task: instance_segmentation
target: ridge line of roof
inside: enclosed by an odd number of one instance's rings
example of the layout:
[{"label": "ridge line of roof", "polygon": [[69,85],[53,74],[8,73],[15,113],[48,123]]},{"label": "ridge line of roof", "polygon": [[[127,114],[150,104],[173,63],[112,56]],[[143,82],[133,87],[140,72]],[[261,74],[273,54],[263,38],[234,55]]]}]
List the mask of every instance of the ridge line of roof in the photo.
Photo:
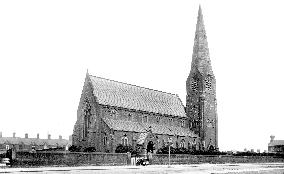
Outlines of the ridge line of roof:
[{"label": "ridge line of roof", "polygon": [[154,91],[163,93],[173,95],[177,97],[178,98],[179,98],[178,94],[174,94],[169,92],[166,92],[154,89],[149,88],[136,85],[127,83],[125,82],[120,82],[118,81],[105,78],[92,75],[91,76],[90,74],[88,75],[93,77],[102,79],[114,82],[123,84],[132,86],[145,89]]}]

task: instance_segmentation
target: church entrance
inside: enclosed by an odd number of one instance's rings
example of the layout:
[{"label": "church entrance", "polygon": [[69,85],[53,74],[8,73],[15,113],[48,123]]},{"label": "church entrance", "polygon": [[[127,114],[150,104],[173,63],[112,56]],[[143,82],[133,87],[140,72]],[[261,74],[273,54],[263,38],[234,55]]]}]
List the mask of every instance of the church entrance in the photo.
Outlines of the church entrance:
[{"label": "church entrance", "polygon": [[151,141],[149,141],[147,145],[147,152],[149,152],[153,153],[154,147],[154,143]]}]

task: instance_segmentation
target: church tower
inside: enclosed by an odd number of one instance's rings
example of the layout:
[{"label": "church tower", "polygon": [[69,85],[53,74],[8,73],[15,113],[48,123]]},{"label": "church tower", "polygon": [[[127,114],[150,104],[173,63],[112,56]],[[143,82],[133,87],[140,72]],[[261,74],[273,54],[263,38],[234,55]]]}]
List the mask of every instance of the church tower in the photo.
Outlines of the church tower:
[{"label": "church tower", "polygon": [[207,40],[201,7],[199,7],[194,43],[192,59],[191,70],[186,82],[186,89],[187,93],[186,98],[186,113],[189,118],[191,129],[200,137],[202,142],[201,146],[206,150],[218,149],[217,124],[217,114],[216,91],[216,82],[215,77],[212,70]]}]

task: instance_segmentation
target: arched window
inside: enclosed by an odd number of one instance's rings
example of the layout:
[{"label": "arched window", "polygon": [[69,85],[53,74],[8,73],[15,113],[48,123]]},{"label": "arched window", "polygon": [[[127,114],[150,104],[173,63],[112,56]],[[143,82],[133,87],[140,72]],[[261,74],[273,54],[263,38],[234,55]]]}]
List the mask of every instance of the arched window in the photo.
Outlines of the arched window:
[{"label": "arched window", "polygon": [[158,116],[156,118],[158,124],[160,122],[161,118],[162,117]]},{"label": "arched window", "polygon": [[181,120],[181,127],[185,127],[185,120]]},{"label": "arched window", "polygon": [[169,118],[169,125],[172,126],[173,124],[173,118]]},{"label": "arched window", "polygon": [[116,118],[117,111],[115,109],[111,109],[110,112],[110,116],[114,118]]},{"label": "arched window", "polygon": [[147,123],[148,121],[148,117],[149,116],[146,115],[142,116],[142,121],[143,123]]},{"label": "arched window", "polygon": [[132,115],[130,114],[128,114],[128,121],[132,121]]},{"label": "arched window", "polygon": [[185,148],[185,141],[186,140],[182,139],[180,145],[181,148]]},{"label": "arched window", "polygon": [[107,136],[104,136],[103,140],[103,144],[106,145],[107,145]]},{"label": "arched window", "polygon": [[128,139],[125,135],[123,138],[122,136],[121,142],[122,140],[121,144],[125,146],[129,145],[128,144]]},{"label": "arched window", "polygon": [[83,138],[87,137],[88,135],[88,129],[90,128],[91,122],[91,105],[88,98],[86,97],[84,100],[83,111],[84,125],[83,134]]}]

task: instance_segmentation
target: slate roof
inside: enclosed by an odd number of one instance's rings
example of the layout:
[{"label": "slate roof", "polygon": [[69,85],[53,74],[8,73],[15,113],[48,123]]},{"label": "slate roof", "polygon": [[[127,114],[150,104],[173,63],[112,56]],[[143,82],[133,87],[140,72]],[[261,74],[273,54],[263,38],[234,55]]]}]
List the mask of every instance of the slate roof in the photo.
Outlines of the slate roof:
[{"label": "slate roof", "polygon": [[284,140],[274,140],[267,145],[269,146],[284,146]]},{"label": "slate roof", "polygon": [[144,143],[147,136],[148,136],[148,132],[144,132],[140,133],[140,134],[137,140],[137,144],[143,144]]},{"label": "slate roof", "polygon": [[59,147],[66,146],[68,144],[70,144],[68,140],[62,139],[45,139],[29,138],[11,137],[1,137],[0,140],[0,144],[19,144],[30,145],[34,145],[38,146],[46,144],[47,145],[56,146],[54,147],[61,146]]},{"label": "slate roof", "polygon": [[115,81],[93,76],[89,75],[93,88],[93,93],[97,98],[98,103],[105,105],[115,106],[125,108],[143,111],[163,114],[182,117],[187,117],[185,112],[184,107],[180,99],[177,95],[159,91],[142,87],[137,86]]},{"label": "slate roof", "polygon": [[111,128],[115,130],[125,131],[136,132],[146,132],[151,126],[152,133],[157,134],[177,135],[182,136],[199,137],[193,133],[189,128],[185,128],[174,126],[170,126],[166,124],[145,123],[134,122],[130,121],[118,120],[113,119],[103,118],[104,122]]}]

